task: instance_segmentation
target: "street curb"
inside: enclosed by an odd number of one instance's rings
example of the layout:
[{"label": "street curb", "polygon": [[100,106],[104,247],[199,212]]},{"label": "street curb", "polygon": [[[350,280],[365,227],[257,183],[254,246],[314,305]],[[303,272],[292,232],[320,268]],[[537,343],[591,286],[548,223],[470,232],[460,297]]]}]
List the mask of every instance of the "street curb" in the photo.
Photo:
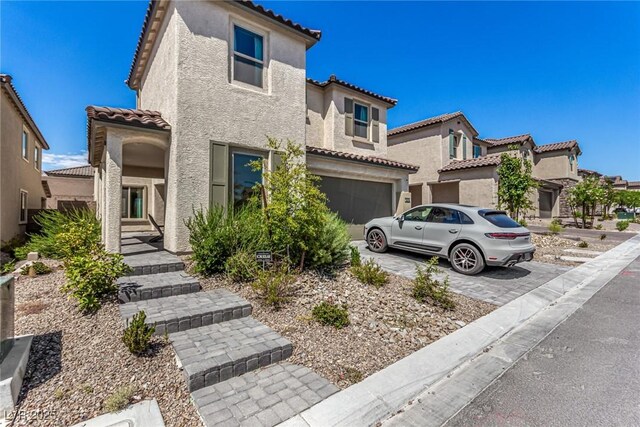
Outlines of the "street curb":
[{"label": "street curb", "polygon": [[282,424],[288,426],[368,426],[384,421],[388,425],[441,425],[453,416],[514,363],[630,263],[640,255],[640,235],[637,235],[596,258],[557,277],[464,327],[417,351],[358,383],[330,397]]}]

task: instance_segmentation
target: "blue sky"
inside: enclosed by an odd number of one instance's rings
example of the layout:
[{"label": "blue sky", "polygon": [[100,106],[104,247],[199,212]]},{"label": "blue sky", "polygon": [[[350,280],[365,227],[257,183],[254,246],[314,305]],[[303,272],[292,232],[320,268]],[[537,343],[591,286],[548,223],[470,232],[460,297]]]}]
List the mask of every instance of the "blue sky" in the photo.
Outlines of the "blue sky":
[{"label": "blue sky", "polygon": [[[300,23],[323,31],[322,40],[308,52],[307,76],[324,80],[331,74],[400,101],[389,113],[390,127],[461,109],[485,138],[531,133],[538,145],[577,138],[583,150],[579,166],[640,181],[640,3],[622,3],[390,2],[264,2],[260,3]],[[1,71],[13,75],[15,85],[52,148],[44,168],[64,167],[85,159],[86,137],[85,107],[90,104],[135,107],[135,94],[124,85],[146,9],[147,1],[99,2],[0,2],[0,6],[1,32]]]}]

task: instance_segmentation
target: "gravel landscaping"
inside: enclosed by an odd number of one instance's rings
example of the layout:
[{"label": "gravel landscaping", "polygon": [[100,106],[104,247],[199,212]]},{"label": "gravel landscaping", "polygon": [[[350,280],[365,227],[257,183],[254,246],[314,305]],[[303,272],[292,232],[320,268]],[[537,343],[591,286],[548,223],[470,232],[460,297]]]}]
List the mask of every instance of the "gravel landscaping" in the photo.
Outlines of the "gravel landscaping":
[{"label": "gravel landscaping", "polygon": [[[293,343],[293,355],[287,361],[308,367],[341,388],[345,388],[476,319],[496,309],[494,305],[455,294],[451,294],[457,306],[453,312],[428,304],[419,303],[411,297],[412,281],[390,274],[390,282],[379,289],[359,283],[347,270],[342,270],[332,277],[310,272],[301,275],[294,286],[294,297],[279,311],[275,311],[258,300],[249,284],[243,285],[232,283],[221,276],[200,279],[204,290],[225,287],[241,295],[250,301],[254,307],[253,316],[278,332]],[[311,313],[314,306],[325,300],[340,304],[347,304],[351,324],[341,329],[321,325],[312,319]]]},{"label": "gravel landscaping", "polygon": [[579,247],[579,241],[562,237],[559,235],[545,234],[547,235],[532,233],[531,238],[533,243],[536,247],[535,260],[540,262],[571,266],[575,266],[579,264],[574,262],[567,261],[560,259],[560,256],[582,256],[578,254],[565,252],[565,249],[573,249],[604,252],[616,246],[619,242],[608,241],[597,238],[586,237],[581,239],[589,245],[585,248]]},{"label": "gravel landscaping", "polygon": [[197,426],[201,424],[188,392],[182,375],[176,366],[173,349],[160,338],[154,340],[152,357],[138,357],[131,355],[121,340],[122,325],[116,301],[108,302],[94,316],[82,316],[58,288],[65,282],[63,271],[58,269],[59,263],[52,261],[45,261],[56,270],[50,274],[33,278],[23,276],[17,277],[15,290],[16,304],[16,335],[35,334],[18,408],[23,415],[15,420],[14,425],[45,426],[68,426],[104,413],[105,400],[117,390],[129,385],[134,385],[133,402],[143,399],[156,398],[167,426]]}]

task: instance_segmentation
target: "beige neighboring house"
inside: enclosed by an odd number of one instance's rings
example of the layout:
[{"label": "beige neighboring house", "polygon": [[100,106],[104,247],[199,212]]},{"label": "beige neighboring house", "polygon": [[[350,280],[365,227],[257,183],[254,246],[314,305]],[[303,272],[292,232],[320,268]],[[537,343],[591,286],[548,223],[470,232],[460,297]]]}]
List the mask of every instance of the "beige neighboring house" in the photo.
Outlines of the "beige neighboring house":
[{"label": "beige neighboring house", "polygon": [[44,208],[46,197],[41,181],[42,157],[43,150],[48,150],[49,146],[24,104],[14,86],[10,75],[0,74],[0,83],[2,91],[0,129],[0,241],[7,241],[16,236],[24,233],[29,219],[29,211]]},{"label": "beige neighboring house", "polygon": [[94,209],[94,170],[91,165],[82,166],[46,171],[42,177],[42,182],[46,195],[46,209],[52,209],[64,210],[75,209]]},{"label": "beige neighboring house", "polygon": [[[395,211],[402,192],[408,190],[408,175],[418,167],[381,158],[386,150],[386,110],[396,104],[394,100],[378,95],[333,77],[325,82],[308,80],[306,74],[306,52],[320,40],[321,32],[305,27],[250,1],[188,2],[159,0],[150,2],[127,83],[137,94],[136,109],[89,106],[87,110],[89,163],[95,168],[95,197],[97,212],[103,223],[103,240],[108,251],[120,251],[120,232],[139,220],[140,206],[149,207],[150,196],[161,202],[153,206],[159,223],[164,224],[164,249],[176,253],[190,252],[188,231],[184,223],[196,209],[219,205],[229,207],[243,203],[255,184],[262,181],[262,171],[254,171],[247,165],[251,160],[262,160],[263,170],[271,170],[279,163],[279,154],[268,149],[266,137],[295,141],[305,146],[309,168],[322,177],[322,188],[327,192],[331,206],[347,220],[361,222],[380,214],[390,215]],[[151,179],[153,184],[139,192],[126,183],[133,179]],[[381,204],[368,205],[370,192],[375,192]]]},{"label": "beige neighboring house", "polygon": [[570,210],[566,202],[566,190],[579,181],[577,159],[581,152],[576,140],[537,146],[530,134],[526,134],[497,139],[491,138],[479,138],[478,133],[461,111],[441,115],[390,130],[388,134],[388,157],[398,161],[411,161],[420,166],[419,171],[408,178],[413,205],[438,202],[467,204],[490,208],[497,208],[498,172],[501,154],[508,151],[532,162],[532,175],[538,180],[540,187],[532,197],[536,209],[527,215],[545,218],[570,215]]}]

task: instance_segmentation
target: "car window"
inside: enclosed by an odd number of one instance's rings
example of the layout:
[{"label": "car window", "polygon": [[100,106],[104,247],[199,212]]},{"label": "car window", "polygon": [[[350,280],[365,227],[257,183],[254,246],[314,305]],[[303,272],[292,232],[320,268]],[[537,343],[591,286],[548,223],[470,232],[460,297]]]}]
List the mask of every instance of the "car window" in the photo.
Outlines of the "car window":
[{"label": "car window", "polygon": [[474,224],[474,221],[466,214],[462,212],[459,212],[460,218],[462,224]]},{"label": "car window", "polygon": [[522,226],[519,223],[515,221],[503,212],[488,212],[482,215],[486,220],[495,225],[501,228],[517,228]]},{"label": "car window", "polygon": [[432,223],[455,224],[459,224],[460,222],[458,211],[452,209],[439,207],[434,207],[431,211],[430,215],[427,221]]},{"label": "car window", "polygon": [[426,206],[422,206],[411,210],[404,214],[404,219],[408,221],[426,221],[430,211],[431,207]]}]

